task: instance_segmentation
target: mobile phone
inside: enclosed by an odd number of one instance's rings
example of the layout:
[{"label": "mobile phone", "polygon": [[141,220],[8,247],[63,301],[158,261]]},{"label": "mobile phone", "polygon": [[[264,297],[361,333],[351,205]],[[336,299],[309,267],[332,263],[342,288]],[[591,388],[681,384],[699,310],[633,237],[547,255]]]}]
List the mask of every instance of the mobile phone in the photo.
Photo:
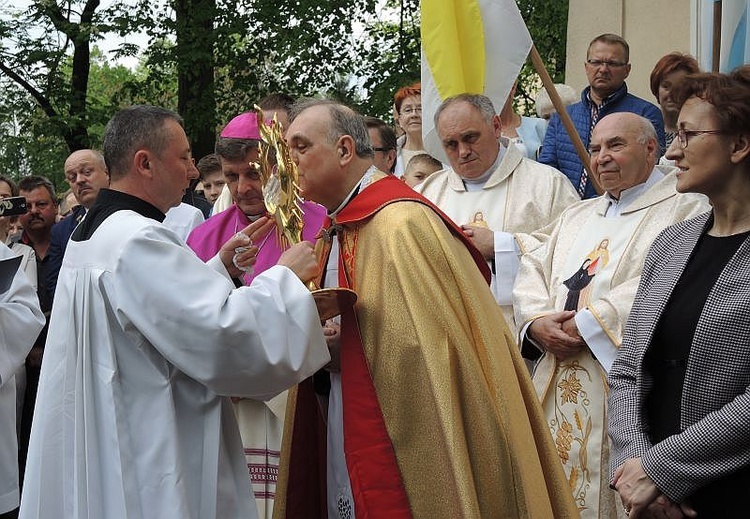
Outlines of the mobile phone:
[{"label": "mobile phone", "polygon": [[0,199],[0,216],[12,216],[25,214],[28,210],[27,205],[26,198],[22,196],[15,197],[11,197]]}]

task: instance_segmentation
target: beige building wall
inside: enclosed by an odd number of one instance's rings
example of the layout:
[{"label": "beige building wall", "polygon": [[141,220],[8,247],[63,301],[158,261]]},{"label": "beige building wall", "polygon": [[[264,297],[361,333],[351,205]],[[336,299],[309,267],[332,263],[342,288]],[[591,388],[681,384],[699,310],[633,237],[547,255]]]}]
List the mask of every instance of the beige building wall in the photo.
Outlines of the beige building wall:
[{"label": "beige building wall", "polygon": [[570,0],[567,40],[566,83],[580,91],[588,85],[583,64],[586,58],[586,51],[591,40],[600,34],[608,32],[621,35],[629,42],[632,68],[627,83],[629,92],[654,103],[655,99],[650,90],[649,77],[654,65],[662,56],[673,51],[691,53],[691,8],[694,1],[688,0]]}]

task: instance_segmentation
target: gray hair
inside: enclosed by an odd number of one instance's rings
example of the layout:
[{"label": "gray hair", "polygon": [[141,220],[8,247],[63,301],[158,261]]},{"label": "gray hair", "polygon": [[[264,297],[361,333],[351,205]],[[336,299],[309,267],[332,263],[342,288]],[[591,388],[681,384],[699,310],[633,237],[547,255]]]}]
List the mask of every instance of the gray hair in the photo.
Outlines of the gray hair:
[{"label": "gray hair", "polygon": [[330,144],[334,144],[340,137],[347,135],[351,137],[355,144],[355,153],[360,158],[372,158],[374,155],[370,141],[369,133],[363,116],[344,104],[328,99],[316,99],[312,98],[302,100],[294,104],[291,109],[289,115],[291,123],[304,111],[315,106],[323,106],[327,107],[332,123],[329,129],[328,140]]},{"label": "gray hair", "polygon": [[108,173],[108,171],[105,159],[103,154],[101,151],[94,149],[89,149],[86,151],[89,151],[97,162],[99,162],[100,167],[101,166],[105,173]]},{"label": "gray hair", "polygon": [[453,105],[462,102],[467,103],[479,110],[485,120],[489,125],[493,125],[493,119],[497,114],[493,104],[489,97],[479,94],[462,93],[445,99],[438,108],[434,116],[434,124],[437,129],[440,116],[444,110]]},{"label": "gray hair", "polygon": [[[537,93],[535,99],[535,107],[538,117],[543,118],[548,118],[551,114],[557,112],[546,89],[542,88]],[[564,106],[568,106],[580,100],[579,96],[574,88],[565,84],[554,84],[555,89],[560,97]]]},{"label": "gray hair", "polygon": [[181,117],[172,111],[158,107],[146,105],[134,105],[117,112],[108,123],[104,132],[103,147],[103,154],[106,166],[113,180],[124,177],[128,174],[133,156],[139,149],[148,149],[159,155],[168,145],[168,135],[165,129],[165,122],[172,120],[183,126],[183,121]]}]

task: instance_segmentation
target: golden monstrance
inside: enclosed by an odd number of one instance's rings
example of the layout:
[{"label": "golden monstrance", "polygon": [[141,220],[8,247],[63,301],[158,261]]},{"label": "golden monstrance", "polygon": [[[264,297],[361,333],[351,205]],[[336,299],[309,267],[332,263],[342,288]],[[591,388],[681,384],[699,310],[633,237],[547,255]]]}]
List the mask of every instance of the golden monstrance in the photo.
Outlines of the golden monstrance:
[{"label": "golden monstrance", "polygon": [[[259,130],[261,138],[259,164],[263,198],[268,213],[274,217],[281,247],[285,249],[292,245],[302,241],[303,213],[300,205],[302,200],[299,194],[297,166],[291,158],[291,154],[282,133],[282,128],[276,116],[267,124],[261,109],[255,106]],[[354,291],[344,288],[332,288],[320,289],[312,281],[307,286],[311,291],[317,307],[320,318],[324,321],[341,313],[342,309],[352,307],[358,298]]]}]

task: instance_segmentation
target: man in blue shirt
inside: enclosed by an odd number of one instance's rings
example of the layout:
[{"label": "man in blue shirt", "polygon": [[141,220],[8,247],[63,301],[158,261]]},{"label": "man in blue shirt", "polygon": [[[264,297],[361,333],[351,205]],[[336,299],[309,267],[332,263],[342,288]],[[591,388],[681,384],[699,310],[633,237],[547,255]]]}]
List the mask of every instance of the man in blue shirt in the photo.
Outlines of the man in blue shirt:
[{"label": "man in blue shirt", "polygon": [[[620,112],[633,112],[650,120],[655,127],[660,148],[659,155],[664,151],[665,137],[662,115],[658,107],[640,98],[628,93],[625,81],[631,70],[629,59],[629,45],[622,37],[612,34],[602,34],[594,39],[589,45],[585,67],[589,85],[582,93],[581,102],[568,106],[567,110],[583,142],[584,146],[588,146],[592,130],[598,120],[611,113]],[[597,195],[592,182],[584,168],[566,131],[558,114],[554,114],[551,119],[539,157],[539,162],[553,166],[564,173],[571,181],[581,198],[590,198]]]}]

